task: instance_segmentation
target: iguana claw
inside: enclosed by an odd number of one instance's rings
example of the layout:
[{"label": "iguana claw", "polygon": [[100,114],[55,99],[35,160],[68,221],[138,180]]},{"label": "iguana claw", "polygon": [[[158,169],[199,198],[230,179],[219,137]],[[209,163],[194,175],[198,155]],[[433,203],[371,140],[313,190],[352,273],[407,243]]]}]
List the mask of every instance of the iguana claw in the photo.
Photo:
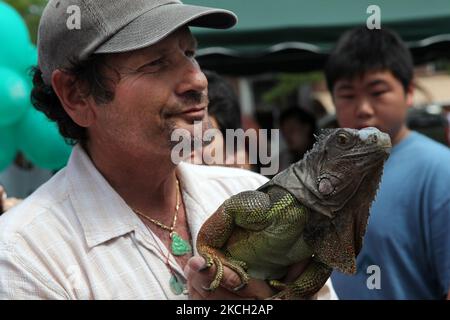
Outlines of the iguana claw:
[{"label": "iguana claw", "polygon": [[205,263],[198,271],[201,272],[205,271],[210,268],[211,268],[212,264]]},{"label": "iguana claw", "polygon": [[202,286],[201,287],[203,290],[211,292],[215,290],[214,288]]}]

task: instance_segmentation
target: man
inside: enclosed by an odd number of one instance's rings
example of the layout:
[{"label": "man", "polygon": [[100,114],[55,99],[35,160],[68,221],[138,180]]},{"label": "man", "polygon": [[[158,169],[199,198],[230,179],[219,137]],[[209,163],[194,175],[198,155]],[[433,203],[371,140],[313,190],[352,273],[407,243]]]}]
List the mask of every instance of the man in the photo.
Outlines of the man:
[{"label": "man", "polygon": [[172,133],[178,129],[188,133],[194,140],[194,122],[199,121],[207,125],[207,82],[195,59],[196,43],[187,26],[226,28],[236,24],[235,14],[225,10],[185,5],[174,0],[77,0],[50,0],[41,19],[38,38],[38,67],[34,73],[33,104],[58,124],[61,133],[76,144],[67,166],[21,204],[4,214],[0,220],[0,299],[173,299],[206,298],[268,297],[274,292],[262,281],[253,281],[238,293],[228,289],[236,287],[237,276],[229,269],[225,270],[225,286],[212,293],[202,289],[202,285],[210,281],[213,270],[199,271],[204,263],[202,258],[192,256],[197,234],[202,223],[226,199],[233,194],[260,186],[267,179],[248,171],[226,168],[213,168],[182,163],[178,165],[171,161]]},{"label": "man", "polygon": [[338,42],[328,61],[325,71],[327,82],[336,108],[337,118],[341,127],[361,128],[373,126],[389,134],[394,147],[386,164],[380,188],[372,208],[363,248],[357,260],[358,272],[356,276],[347,276],[334,271],[332,278],[339,299],[441,299],[450,297],[450,192],[450,152],[447,148],[416,132],[410,131],[405,124],[407,112],[413,101],[413,63],[409,50],[396,34],[387,30],[369,30],[365,28],[357,28],[346,33]]}]

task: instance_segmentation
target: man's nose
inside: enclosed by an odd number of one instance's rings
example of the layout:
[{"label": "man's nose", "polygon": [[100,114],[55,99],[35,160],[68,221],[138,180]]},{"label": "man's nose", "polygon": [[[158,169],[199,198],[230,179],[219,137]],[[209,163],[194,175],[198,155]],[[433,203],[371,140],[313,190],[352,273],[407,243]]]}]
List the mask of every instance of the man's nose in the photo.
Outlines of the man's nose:
[{"label": "man's nose", "polygon": [[182,95],[187,92],[191,91],[200,92],[204,92],[208,86],[208,82],[206,77],[201,70],[198,64],[195,60],[191,58],[192,59],[186,59],[185,63],[180,71],[180,75],[179,82],[177,88],[177,94]]},{"label": "man's nose", "polygon": [[364,118],[362,119],[369,118],[374,115],[374,111],[373,107],[368,99],[364,99],[364,98],[357,102],[356,111],[356,116],[359,118]]}]

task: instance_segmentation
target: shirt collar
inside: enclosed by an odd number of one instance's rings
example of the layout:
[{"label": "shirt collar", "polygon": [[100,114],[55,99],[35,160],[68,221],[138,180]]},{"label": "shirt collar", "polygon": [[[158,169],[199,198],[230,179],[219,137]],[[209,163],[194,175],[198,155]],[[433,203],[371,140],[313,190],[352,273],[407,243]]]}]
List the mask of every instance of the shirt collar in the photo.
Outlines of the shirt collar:
[{"label": "shirt collar", "polygon": [[[82,227],[89,249],[109,240],[139,229],[143,224],[122,198],[110,185],[96,168],[83,148],[79,144],[74,147],[66,169],[69,185],[69,197]],[[183,199],[188,217],[188,221],[194,244],[196,243],[196,236],[207,217],[216,209],[215,205],[206,200],[199,187],[200,182],[195,170],[191,170],[198,166],[181,162],[178,167],[177,171],[182,190]]]},{"label": "shirt collar", "polygon": [[69,183],[69,193],[71,201],[84,232],[87,243],[90,248],[114,238],[130,232],[136,229],[139,222],[137,216],[133,213],[131,209],[120,196],[109,184],[95,167],[89,157],[80,145],[76,145],[73,150],[67,166],[66,172]]}]

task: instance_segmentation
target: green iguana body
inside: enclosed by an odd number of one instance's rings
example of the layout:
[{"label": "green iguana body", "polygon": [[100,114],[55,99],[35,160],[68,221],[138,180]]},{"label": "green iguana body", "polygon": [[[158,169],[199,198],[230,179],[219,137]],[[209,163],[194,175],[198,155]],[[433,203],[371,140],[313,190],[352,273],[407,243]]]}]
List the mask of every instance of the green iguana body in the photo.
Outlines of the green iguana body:
[{"label": "green iguana body", "polygon": [[[207,268],[215,264],[217,268],[216,277],[208,289],[213,290],[219,286],[223,275],[223,266],[228,266],[240,276],[243,286],[247,283],[250,277],[267,280],[275,288],[281,291],[276,297],[309,297],[318,291],[329,277],[333,268],[349,273],[356,272],[355,259],[361,248],[371,204],[375,196],[381,176],[384,162],[387,158],[391,146],[389,136],[372,127],[361,130],[345,129],[337,129],[321,135],[314,147],[302,160],[292,165],[257,190],[242,192],[226,200],[201,228],[197,242],[197,250],[206,260]],[[294,282],[286,284],[281,282],[290,267],[300,261],[311,261],[305,270]]]}]

